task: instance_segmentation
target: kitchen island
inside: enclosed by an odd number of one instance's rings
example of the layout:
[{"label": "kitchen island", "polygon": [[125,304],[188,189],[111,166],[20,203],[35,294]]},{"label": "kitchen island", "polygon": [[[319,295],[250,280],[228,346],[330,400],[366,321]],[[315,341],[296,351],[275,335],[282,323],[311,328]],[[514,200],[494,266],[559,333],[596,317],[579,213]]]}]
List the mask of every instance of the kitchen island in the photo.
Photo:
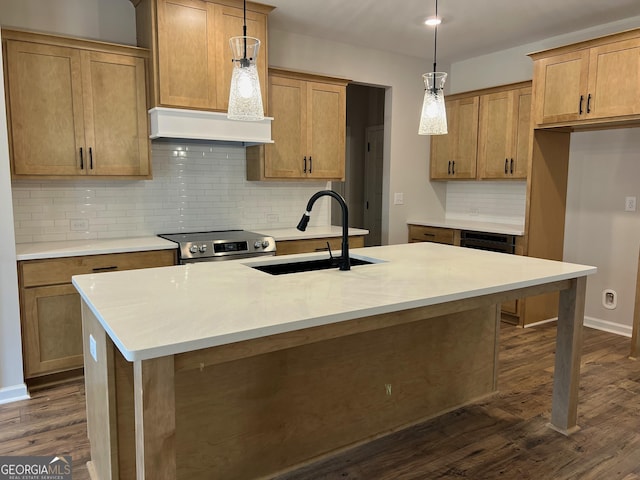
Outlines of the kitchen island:
[{"label": "kitchen island", "polygon": [[577,397],[586,276],[597,271],[592,267],[428,243],[354,249],[351,256],[372,259],[375,264],[355,266],[349,271],[328,270],[273,276],[250,267],[267,263],[281,263],[323,256],[308,254],[76,276],[72,279],[82,298],[88,433],[91,444],[90,472],[95,479],[265,478],[320,457],[381,436],[494,394],[497,390],[499,303],[520,297],[560,290],[560,300],[551,426],[567,435],[576,429]]}]

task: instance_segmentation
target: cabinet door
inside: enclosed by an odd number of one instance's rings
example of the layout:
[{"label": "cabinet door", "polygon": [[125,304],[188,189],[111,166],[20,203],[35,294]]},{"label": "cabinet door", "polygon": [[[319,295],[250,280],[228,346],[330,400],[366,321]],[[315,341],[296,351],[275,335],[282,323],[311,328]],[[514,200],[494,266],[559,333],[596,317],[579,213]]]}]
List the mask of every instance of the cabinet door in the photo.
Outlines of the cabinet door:
[{"label": "cabinet door", "polygon": [[590,96],[588,118],[601,118],[640,114],[640,39],[634,39],[592,48],[590,52],[589,77],[589,86],[588,91]]},{"label": "cabinet door", "polygon": [[71,284],[30,288],[22,290],[23,313],[22,318],[24,360],[25,368],[25,377],[30,378],[44,374],[81,367],[83,365],[80,296]]},{"label": "cabinet door", "polygon": [[264,177],[269,178],[300,178],[304,176],[304,164],[303,159],[307,141],[307,120],[306,116],[307,104],[306,85],[304,81],[276,76],[272,76],[270,80],[270,114],[274,119],[272,123],[272,136],[275,141],[274,144],[265,145],[265,156]]},{"label": "cabinet door", "polygon": [[467,99],[461,99],[456,101],[455,115],[453,119],[452,132],[453,147],[452,166],[451,170],[453,179],[474,179],[476,175],[477,149],[478,129],[479,101],[479,97],[475,96]]},{"label": "cabinet door", "polygon": [[160,104],[166,106],[211,109],[216,109],[216,90],[217,80],[216,76],[215,25],[214,4],[204,0],[158,0],[157,7],[158,28],[157,32],[159,71],[159,80]]},{"label": "cabinet door", "polygon": [[345,170],[346,103],[346,90],[344,86],[310,82],[307,85],[307,151],[309,163],[307,172],[311,178],[344,180]]},{"label": "cabinet door", "polygon": [[517,119],[515,138],[515,152],[513,169],[510,165],[510,172],[511,178],[526,179],[528,174],[528,164],[530,156],[530,151],[533,135],[533,126],[531,120],[532,98],[532,88],[524,88],[516,91]]},{"label": "cabinet door", "polygon": [[479,128],[478,157],[479,178],[509,178],[514,162],[513,146],[515,142],[517,110],[515,99],[515,92],[511,90],[481,96],[480,101]]},{"label": "cabinet door", "polygon": [[535,120],[537,125],[565,122],[579,119],[586,112],[587,94],[587,79],[589,64],[589,50],[579,51],[541,59],[534,63],[534,83],[536,90],[536,103]]},{"label": "cabinet door", "polygon": [[73,175],[81,173],[80,149],[84,147],[81,59],[79,51],[71,48],[8,40],[6,58],[11,142],[13,175]]},{"label": "cabinet door", "polygon": [[448,134],[442,135],[434,135],[430,136],[430,177],[432,180],[445,179],[449,179],[451,172],[451,162],[453,154],[453,133],[454,117],[457,113],[454,109],[457,102],[449,101],[445,101],[445,105],[447,120]]},{"label": "cabinet door", "polygon": [[[228,111],[229,90],[233,68],[232,55],[229,43],[230,38],[236,36],[242,36],[243,28],[243,9],[220,5],[216,5],[215,9],[216,29],[216,79],[217,83],[216,92],[217,96],[216,109]],[[261,42],[257,65],[263,103],[266,113],[267,109],[267,58],[266,39],[267,24],[266,15],[259,13],[247,11],[247,36],[258,38]]]},{"label": "cabinet door", "polygon": [[484,95],[480,97],[480,107],[478,153],[478,178],[495,179],[501,178],[516,179],[526,178],[530,143],[532,132],[530,113],[531,109],[531,88],[525,88]]},{"label": "cabinet door", "polygon": [[144,59],[130,56],[84,51],[82,52],[85,137],[88,154],[85,159],[87,172],[94,175],[127,176],[147,175],[150,173],[148,127],[148,118],[146,106],[145,69]]}]

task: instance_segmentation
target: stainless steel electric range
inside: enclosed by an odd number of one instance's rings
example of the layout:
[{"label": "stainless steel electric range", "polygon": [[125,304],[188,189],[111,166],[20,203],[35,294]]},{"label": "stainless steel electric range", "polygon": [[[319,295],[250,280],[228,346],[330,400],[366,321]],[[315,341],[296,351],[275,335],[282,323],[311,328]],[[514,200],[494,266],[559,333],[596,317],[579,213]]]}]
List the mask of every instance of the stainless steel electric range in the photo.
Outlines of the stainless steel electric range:
[{"label": "stainless steel electric range", "polygon": [[175,242],[179,245],[178,262],[182,265],[191,263],[237,259],[258,256],[265,256],[276,255],[276,246],[274,238],[257,233],[241,230],[225,230],[221,231],[162,234],[159,237]]}]

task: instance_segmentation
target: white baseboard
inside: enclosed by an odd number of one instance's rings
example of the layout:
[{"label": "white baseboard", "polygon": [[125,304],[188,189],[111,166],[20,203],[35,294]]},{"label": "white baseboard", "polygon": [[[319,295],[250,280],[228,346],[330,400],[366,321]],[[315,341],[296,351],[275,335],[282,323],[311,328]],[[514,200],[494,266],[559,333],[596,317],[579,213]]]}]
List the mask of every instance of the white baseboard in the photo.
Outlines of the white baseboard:
[{"label": "white baseboard", "polygon": [[[632,336],[632,326],[624,325],[592,317],[584,316],[584,326],[611,333],[631,338]],[[556,317],[526,325],[525,328],[534,327],[538,325],[544,324],[557,321],[557,317]]]},{"label": "white baseboard", "polygon": [[4,404],[13,402],[21,400],[25,400],[30,398],[27,388],[26,384],[22,383],[14,386],[2,388],[0,390],[0,404]]},{"label": "white baseboard", "polygon": [[591,317],[586,317],[585,315],[584,325],[588,327],[631,338],[632,336],[632,326],[624,325],[603,320]]}]

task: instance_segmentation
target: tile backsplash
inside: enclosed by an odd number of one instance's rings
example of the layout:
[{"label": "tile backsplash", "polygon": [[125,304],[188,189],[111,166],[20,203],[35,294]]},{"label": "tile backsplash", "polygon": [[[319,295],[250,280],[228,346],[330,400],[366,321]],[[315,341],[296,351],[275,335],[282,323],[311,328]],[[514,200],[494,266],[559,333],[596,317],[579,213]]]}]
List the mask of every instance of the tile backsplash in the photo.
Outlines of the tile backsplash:
[{"label": "tile backsplash", "polygon": [[446,194],[446,218],[454,220],[469,220],[520,225],[524,224],[526,202],[526,181],[490,182],[482,181],[480,182],[448,182]]},{"label": "tile backsplash", "polygon": [[[174,141],[152,141],[152,180],[96,180],[88,179],[49,181],[12,181],[16,243],[145,236],[171,232],[233,229],[237,228],[250,230],[293,227],[297,224],[310,196],[317,191],[328,187],[327,182],[248,182],[245,178],[245,147],[207,142]],[[315,205],[310,225],[330,225],[329,199],[322,199]]]}]

